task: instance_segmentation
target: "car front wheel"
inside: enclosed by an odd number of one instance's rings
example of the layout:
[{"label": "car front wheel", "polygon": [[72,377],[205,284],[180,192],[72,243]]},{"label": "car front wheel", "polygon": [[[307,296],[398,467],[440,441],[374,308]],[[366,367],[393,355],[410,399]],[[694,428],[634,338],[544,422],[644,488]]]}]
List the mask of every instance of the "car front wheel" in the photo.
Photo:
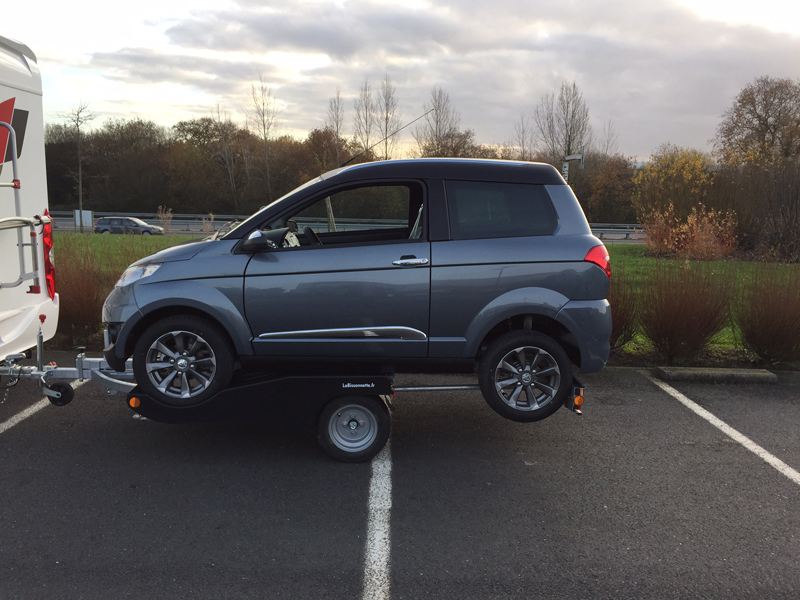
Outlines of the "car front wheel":
[{"label": "car front wheel", "polygon": [[536,332],[525,330],[507,333],[490,344],[479,363],[479,381],[482,393],[489,406],[499,414],[514,421],[531,422],[543,419],[551,415],[564,404],[572,383],[572,366],[563,348],[549,336]]},{"label": "car front wheel", "polygon": [[234,360],[234,351],[227,337],[219,327],[206,319],[190,315],[176,315],[158,321],[146,329],[136,343],[133,356],[133,367],[137,382],[142,390],[161,403],[169,406],[182,407],[199,404],[227,387],[233,374]]}]

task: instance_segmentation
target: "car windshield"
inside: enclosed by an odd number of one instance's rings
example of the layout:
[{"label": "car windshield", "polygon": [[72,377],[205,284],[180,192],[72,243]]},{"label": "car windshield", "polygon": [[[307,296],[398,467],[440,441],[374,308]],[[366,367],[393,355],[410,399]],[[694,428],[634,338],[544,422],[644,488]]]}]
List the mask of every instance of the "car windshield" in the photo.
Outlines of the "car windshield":
[{"label": "car windshield", "polygon": [[255,213],[243,221],[233,221],[230,228],[225,231],[225,227],[221,228],[217,233],[207,239],[217,239],[222,238],[229,234],[243,225],[247,224],[258,217],[262,212],[275,206],[293,196],[297,193],[312,185],[317,183],[323,179],[320,176],[307,182],[269,204],[262,207]]},{"label": "car windshield", "polygon": [[129,219],[138,225],[143,226],[149,226],[148,224],[140,219],[133,217],[129,217]]}]

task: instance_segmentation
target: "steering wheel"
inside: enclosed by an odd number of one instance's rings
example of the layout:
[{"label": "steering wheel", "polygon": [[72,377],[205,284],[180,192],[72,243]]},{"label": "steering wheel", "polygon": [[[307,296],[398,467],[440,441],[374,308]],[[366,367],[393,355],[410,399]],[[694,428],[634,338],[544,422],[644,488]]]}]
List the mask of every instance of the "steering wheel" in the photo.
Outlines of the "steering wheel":
[{"label": "steering wheel", "polygon": [[323,245],[319,237],[310,226],[306,226],[303,232],[305,236],[311,245],[319,245],[319,246]]}]

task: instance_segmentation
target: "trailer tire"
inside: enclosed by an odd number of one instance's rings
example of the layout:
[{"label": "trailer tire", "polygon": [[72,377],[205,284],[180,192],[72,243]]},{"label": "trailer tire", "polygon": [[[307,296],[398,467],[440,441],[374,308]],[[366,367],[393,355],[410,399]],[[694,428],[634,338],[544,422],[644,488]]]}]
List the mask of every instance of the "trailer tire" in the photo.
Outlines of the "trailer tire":
[{"label": "trailer tire", "polygon": [[346,396],[333,399],[325,405],[319,416],[317,430],[319,443],[328,455],[337,460],[350,463],[365,462],[373,458],[382,450],[389,438],[391,427],[391,418],[385,402],[378,396]]},{"label": "trailer tire", "polygon": [[206,319],[192,315],[175,315],[158,321],[148,327],[136,342],[133,355],[133,368],[137,383],[144,392],[160,403],[172,407],[185,407],[200,404],[227,387],[233,374],[235,353],[227,336],[217,325]]}]

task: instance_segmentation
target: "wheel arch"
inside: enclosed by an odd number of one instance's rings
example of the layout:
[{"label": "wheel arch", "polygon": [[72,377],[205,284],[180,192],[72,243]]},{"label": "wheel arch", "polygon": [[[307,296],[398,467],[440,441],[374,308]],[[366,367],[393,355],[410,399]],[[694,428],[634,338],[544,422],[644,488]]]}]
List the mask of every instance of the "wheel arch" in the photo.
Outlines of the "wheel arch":
[{"label": "wheel arch", "polygon": [[216,325],[228,340],[238,356],[246,353],[239,346],[230,332],[230,327],[210,313],[196,306],[185,304],[181,305],[170,304],[158,307],[144,314],[129,331],[125,341],[125,356],[131,356],[137,341],[143,332],[152,324],[164,318],[177,315],[190,315],[203,318]]},{"label": "wheel arch", "polygon": [[549,336],[563,348],[571,362],[581,368],[581,354],[578,343],[574,335],[562,324],[552,317],[538,313],[524,312],[506,318],[494,325],[483,337],[475,354],[476,361],[480,361],[482,355],[492,342],[506,333],[514,331],[529,330],[535,331]]},{"label": "wheel arch", "polygon": [[562,308],[569,302],[569,298],[553,289],[530,287],[510,291],[496,298],[477,314],[467,330],[466,339],[469,340],[466,350],[466,356],[479,360],[486,347],[501,335],[510,331],[529,329],[543,333],[551,337],[562,346],[572,362],[579,367],[581,366],[581,354],[577,340],[569,328],[557,320],[557,316]]}]

